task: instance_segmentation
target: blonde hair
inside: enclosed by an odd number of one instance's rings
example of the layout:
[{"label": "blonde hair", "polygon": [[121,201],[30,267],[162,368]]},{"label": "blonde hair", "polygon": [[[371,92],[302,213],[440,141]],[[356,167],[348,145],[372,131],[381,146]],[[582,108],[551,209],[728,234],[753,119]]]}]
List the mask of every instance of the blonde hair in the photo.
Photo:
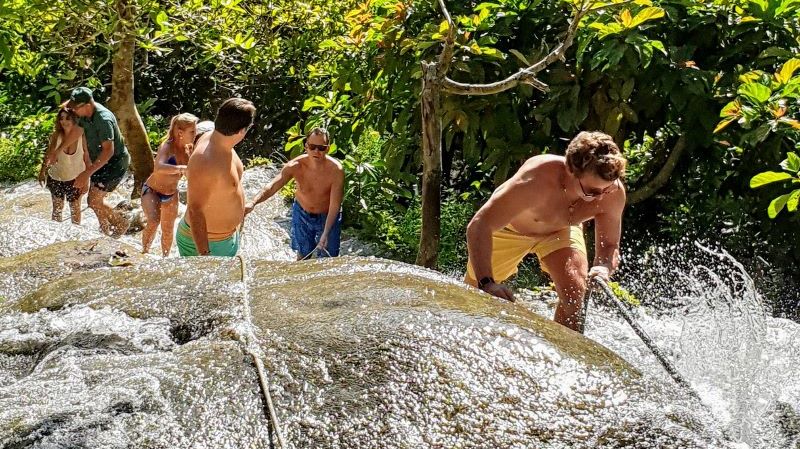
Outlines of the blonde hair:
[{"label": "blonde hair", "polygon": [[584,132],[579,133],[569,144],[565,154],[567,165],[571,172],[578,176],[590,172],[607,181],[614,181],[624,176],[627,163],[619,148],[611,136],[602,132]]},{"label": "blonde hair", "polygon": [[173,117],[170,122],[170,126],[167,132],[162,141],[162,144],[174,139],[174,132],[176,128],[181,129],[185,129],[190,126],[196,126],[199,120],[196,116],[190,113],[182,113]]}]

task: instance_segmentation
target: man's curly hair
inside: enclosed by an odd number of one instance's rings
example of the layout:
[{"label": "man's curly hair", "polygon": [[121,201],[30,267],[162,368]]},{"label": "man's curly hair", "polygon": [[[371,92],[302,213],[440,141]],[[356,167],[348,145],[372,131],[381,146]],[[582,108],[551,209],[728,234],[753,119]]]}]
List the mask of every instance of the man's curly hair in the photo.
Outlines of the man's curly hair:
[{"label": "man's curly hair", "polygon": [[572,173],[578,176],[588,173],[593,173],[607,181],[612,181],[624,177],[627,161],[610,135],[598,131],[588,132],[584,131],[579,133],[569,144],[565,154],[567,165]]}]

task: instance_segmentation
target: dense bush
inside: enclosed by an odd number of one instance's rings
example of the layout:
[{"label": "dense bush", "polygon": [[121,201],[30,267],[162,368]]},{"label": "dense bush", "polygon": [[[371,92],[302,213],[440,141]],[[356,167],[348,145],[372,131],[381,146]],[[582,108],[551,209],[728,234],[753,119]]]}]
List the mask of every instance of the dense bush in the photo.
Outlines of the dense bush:
[{"label": "dense bush", "polygon": [[54,124],[55,113],[43,113],[27,117],[16,125],[5,129],[0,134],[0,181],[6,181],[17,182],[35,177],[38,173]]}]

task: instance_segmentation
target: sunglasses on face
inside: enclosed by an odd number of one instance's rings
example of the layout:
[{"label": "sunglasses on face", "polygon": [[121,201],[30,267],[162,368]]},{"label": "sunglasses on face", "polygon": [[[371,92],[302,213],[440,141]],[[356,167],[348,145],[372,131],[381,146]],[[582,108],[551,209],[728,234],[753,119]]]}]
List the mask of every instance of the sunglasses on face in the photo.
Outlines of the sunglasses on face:
[{"label": "sunglasses on face", "polygon": [[616,190],[617,186],[617,182],[616,181],[612,184],[604,189],[590,189],[587,191],[582,184],[580,178],[578,178],[579,185],[581,189],[584,196],[587,197],[598,197]]},{"label": "sunglasses on face", "polygon": [[327,152],[331,145],[306,144],[309,150],[314,150],[322,152]]}]

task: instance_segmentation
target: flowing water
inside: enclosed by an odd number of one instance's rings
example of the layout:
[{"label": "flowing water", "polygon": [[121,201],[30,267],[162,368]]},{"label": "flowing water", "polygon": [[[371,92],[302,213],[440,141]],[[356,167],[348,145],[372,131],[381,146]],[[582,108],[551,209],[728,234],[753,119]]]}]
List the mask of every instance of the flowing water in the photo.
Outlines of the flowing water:
[{"label": "flowing water", "polygon": [[[766,317],[752,286],[731,287],[727,280],[685,271],[681,313],[665,314],[642,308],[638,318],[700,393],[704,406],[674,384],[619,319],[600,306],[591,309],[586,339],[540,316],[552,314],[543,300],[509,304],[464,287],[457,280],[413,266],[376,258],[344,257],[333,260],[295,262],[288,247],[284,207],[277,198],[261,205],[247,220],[240,259],[158,257],[137,255],[139,236],[126,236],[116,242],[98,235],[91,211],[82,226],[50,222],[48,193],[29,182],[0,191],[0,393],[0,448],[270,447],[270,435],[252,352],[264,363],[280,426],[288,447],[383,448],[561,448],[636,447],[644,448],[797,447],[791,439],[792,410],[797,410],[797,325]],[[251,193],[270,176],[268,171],[246,171],[246,185]],[[134,262],[130,267],[108,267],[108,256],[124,249]]]}]

